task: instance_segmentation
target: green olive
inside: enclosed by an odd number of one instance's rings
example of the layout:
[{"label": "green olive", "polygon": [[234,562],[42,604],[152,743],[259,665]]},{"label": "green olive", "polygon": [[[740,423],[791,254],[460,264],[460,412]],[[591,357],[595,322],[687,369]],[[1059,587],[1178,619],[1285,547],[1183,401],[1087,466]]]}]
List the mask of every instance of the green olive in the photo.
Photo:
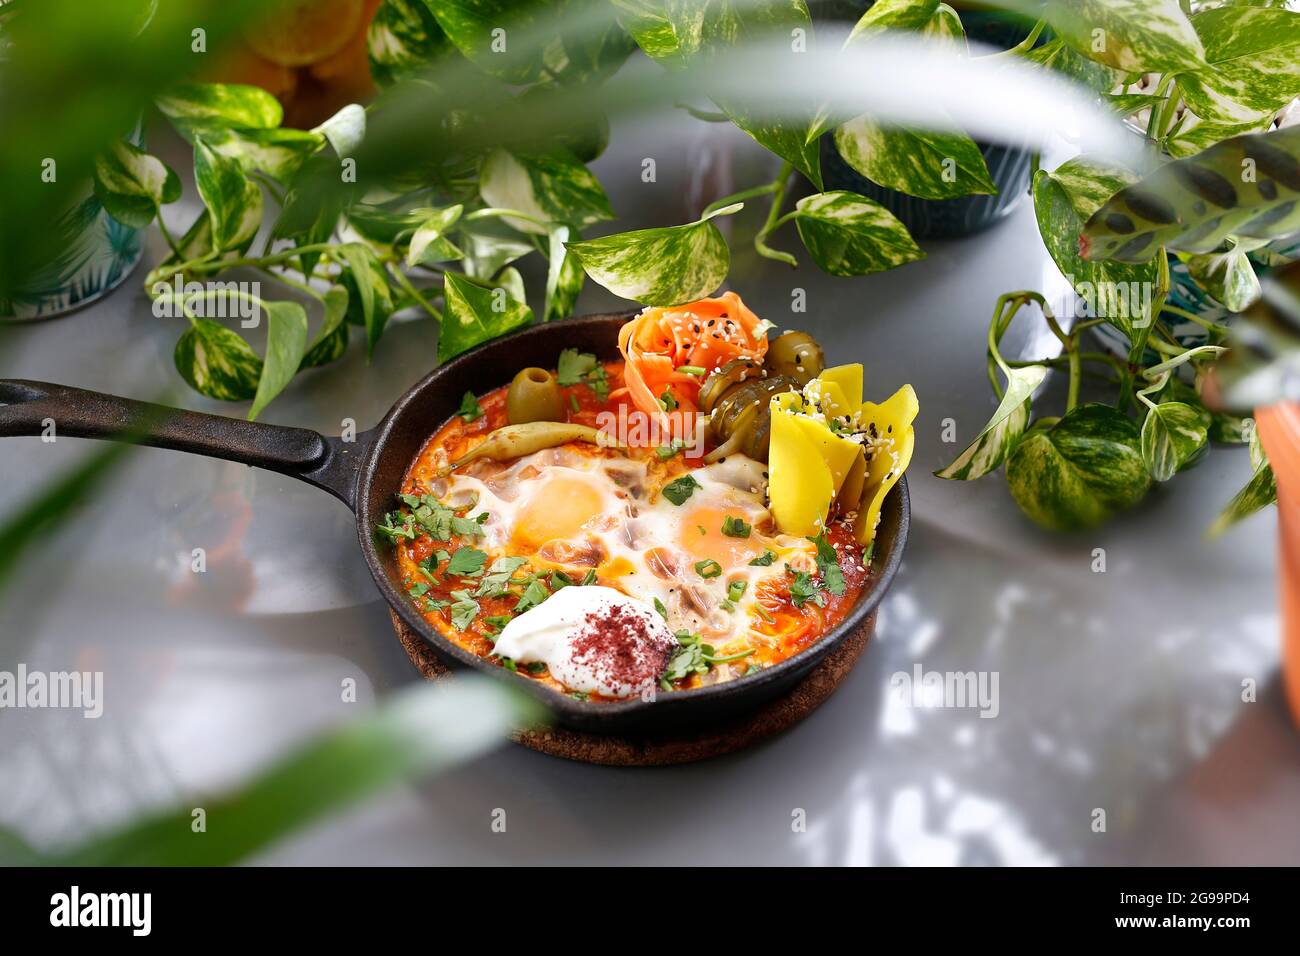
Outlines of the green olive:
[{"label": "green olive", "polygon": [[561,422],[566,418],[561,391],[555,376],[543,368],[531,367],[520,371],[509,386],[506,403],[507,419],[510,424],[520,424],[539,421]]},{"label": "green olive", "polygon": [[826,365],[823,349],[809,333],[798,331],[787,331],[770,342],[764,366],[774,374],[787,375],[794,378],[802,385],[810,381],[821,373]]}]

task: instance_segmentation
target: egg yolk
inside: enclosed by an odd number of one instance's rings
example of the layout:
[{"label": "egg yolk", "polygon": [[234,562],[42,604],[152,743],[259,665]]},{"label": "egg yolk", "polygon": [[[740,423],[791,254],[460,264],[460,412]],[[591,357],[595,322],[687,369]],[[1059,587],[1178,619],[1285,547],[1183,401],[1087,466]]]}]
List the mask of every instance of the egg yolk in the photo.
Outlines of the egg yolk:
[{"label": "egg yolk", "polygon": [[603,512],[603,500],[599,492],[583,482],[562,478],[553,478],[539,486],[536,492],[518,511],[512,534],[514,541],[523,548],[531,550],[551,540],[576,538],[580,533],[584,524]]},{"label": "egg yolk", "polygon": [[744,514],[731,514],[722,510],[706,508],[696,510],[683,518],[679,541],[684,550],[700,559],[712,559],[725,568],[745,564],[762,551],[752,536],[742,538],[724,535],[722,530],[724,519],[728,517],[744,519]]}]

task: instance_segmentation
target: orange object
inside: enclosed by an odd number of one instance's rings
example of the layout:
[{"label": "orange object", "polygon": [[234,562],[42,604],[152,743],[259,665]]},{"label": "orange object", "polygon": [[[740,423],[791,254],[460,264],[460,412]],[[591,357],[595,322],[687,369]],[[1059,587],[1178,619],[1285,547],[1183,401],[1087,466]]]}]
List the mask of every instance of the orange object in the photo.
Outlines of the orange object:
[{"label": "orange object", "polygon": [[[628,396],[638,410],[677,432],[677,420],[693,416],[698,410],[697,399],[704,376],[678,371],[684,366],[704,369],[706,374],[737,358],[751,358],[760,364],[767,350],[766,335],[759,330],[760,320],[733,291],[719,297],[702,299],[675,307],[648,307],[620,330],[619,347],[626,364],[624,375]],[[677,411],[667,412],[660,400],[667,392],[677,404]]]},{"label": "orange object", "polygon": [[216,67],[204,78],[217,82],[244,83],[259,86],[278,98],[285,110],[284,126],[303,128],[313,128],[348,103],[365,102],[376,93],[369,69],[367,41],[368,28],[382,0],[299,0],[270,20],[258,20],[244,30],[244,41],[224,53]]},{"label": "orange object", "polygon": [[344,47],[362,23],[365,0],[292,0],[280,7],[272,17],[254,22],[244,32],[245,40],[249,47],[266,60],[288,67],[306,66],[332,56]]},{"label": "orange object", "polygon": [[1280,541],[1279,582],[1283,637],[1282,667],[1285,691],[1295,722],[1300,726],[1300,403],[1287,403],[1256,410],[1256,423],[1261,441],[1277,480]]}]

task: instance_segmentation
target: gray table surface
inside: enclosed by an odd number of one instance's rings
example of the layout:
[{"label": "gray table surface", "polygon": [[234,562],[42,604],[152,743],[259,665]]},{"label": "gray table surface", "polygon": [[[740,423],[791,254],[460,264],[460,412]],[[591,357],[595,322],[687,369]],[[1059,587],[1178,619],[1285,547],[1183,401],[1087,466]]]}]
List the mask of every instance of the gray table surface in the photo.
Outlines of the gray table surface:
[{"label": "gray table surface", "polygon": [[[1220,449],[1117,523],[1079,536],[1048,536],[1021,518],[1000,477],[950,484],[932,476],[961,446],[943,442],[943,420],[954,419],[959,442],[975,434],[994,405],[984,377],[983,342],[994,298],[1012,288],[1040,288],[1061,302],[1065,284],[1045,254],[1027,201],[1007,221],[975,239],[926,243],[928,259],[889,273],[852,280],[828,278],[806,262],[795,271],[754,257],[744,238],[763,210],[737,216],[731,287],[778,325],[812,330],[836,361],[862,359],[870,395],[883,397],[910,380],[922,402],[912,471],[913,532],[904,564],[865,656],[834,696],[795,730],[746,752],[678,769],[604,769],[546,757],[512,746],[429,781],[401,787],[279,844],[255,860],[273,864],[600,863],[981,864],[1300,863],[1300,746],[1280,697],[1274,515],[1268,511],[1211,544],[1202,532],[1250,471],[1241,449]],[[402,653],[355,546],[352,516],[336,501],[288,478],[182,454],[141,450],[76,526],[36,553],[0,609],[0,669],[102,669],[106,711],[98,721],[65,711],[0,711],[0,820],[42,846],[69,841],[151,807],[197,804],[304,739],[420,678]],[[170,362],[179,323],[154,317],[139,282],[163,252],[154,233],[140,271],[109,299],[54,322],[0,328],[0,375],[53,381],[241,416],[247,409],[209,401],[184,388]],[[772,176],[771,159],[740,137],[679,117],[619,132],[597,167],[625,224],[685,222],[707,200]],[[262,417],[337,434],[344,417],[366,428],[434,364],[436,331],[428,321],[395,322],[369,365],[356,344],[340,364],[302,376]],[[911,708],[889,681],[918,664],[925,670],[997,672],[1000,711],[989,720],[971,709]],[[0,444],[0,513],[86,454],[85,442],[8,439]],[[1012,351],[1042,355],[1044,336],[1028,322],[1012,334]],[[589,283],[578,312],[620,304]],[[188,572],[193,547],[208,549],[208,573]],[[196,208],[188,195],[167,217],[180,226]],[[340,681],[355,677],[361,700],[341,703]],[[658,182],[641,182],[643,158],[656,158]],[[806,290],[807,314],[790,313],[794,289]],[[1241,701],[1244,679],[1259,683],[1258,702]],[[493,809],[507,810],[507,832],[492,831]],[[1093,831],[1094,809],[1106,809],[1106,832]],[[1106,572],[1093,572],[1095,548],[1106,550]]]}]

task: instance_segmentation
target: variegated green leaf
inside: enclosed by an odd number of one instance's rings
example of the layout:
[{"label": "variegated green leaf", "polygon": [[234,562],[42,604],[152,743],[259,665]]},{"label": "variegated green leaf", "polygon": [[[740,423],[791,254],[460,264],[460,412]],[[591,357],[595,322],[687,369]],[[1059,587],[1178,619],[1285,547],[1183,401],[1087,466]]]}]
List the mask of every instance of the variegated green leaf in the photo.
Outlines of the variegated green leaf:
[{"label": "variegated green leaf", "polygon": [[[438,0],[427,3],[443,32],[463,55],[483,71],[507,83],[528,84],[544,79],[551,72],[559,72],[568,62],[561,37],[557,35],[549,43],[539,46],[535,38],[541,34],[547,18],[555,16],[552,5],[544,0]],[[526,37],[534,37],[534,42],[525,42]]]},{"label": "variegated green leaf", "polygon": [[262,305],[266,312],[268,324],[267,350],[257,388],[248,416],[251,422],[287,386],[299,369],[307,349],[308,323],[305,310],[298,303],[289,301],[263,301]]},{"label": "variegated green leaf", "polygon": [[1154,109],[1164,101],[1164,97],[1152,94],[1134,93],[1103,94],[1103,104],[1121,117],[1127,118],[1145,109]]},{"label": "variegated green leaf", "polygon": [[930,25],[940,6],[939,0],[877,0],[861,16],[850,33],[846,45],[856,43],[889,30],[921,31]]},{"label": "variegated green leaf", "polygon": [[1176,473],[1198,460],[1207,447],[1210,419],[1208,412],[1183,402],[1172,401],[1160,403],[1149,409],[1141,430],[1140,445],[1143,459],[1152,478],[1161,482],[1169,480]]},{"label": "variegated green leaf", "polygon": [[1231,235],[1240,239],[1274,239],[1300,230],[1300,127],[1290,127],[1263,134],[1238,137],[1215,145],[1195,156],[1166,163],[1140,181],[1121,190],[1093,213],[1082,230],[1079,247],[1089,260],[1113,259],[1128,263],[1146,261],[1161,247],[1193,253],[1215,252]]},{"label": "variegated green leaf", "polygon": [[264,129],[246,129],[215,127],[204,129],[201,134],[203,142],[216,153],[236,161],[246,171],[259,171],[285,185],[291,182],[308,157],[323,145],[324,139],[318,133],[286,128]]},{"label": "variegated green leaf", "polygon": [[323,296],[324,313],[320,329],[301,362],[301,369],[312,368],[328,364],[342,357],[346,350],[349,336],[348,324],[345,320],[347,313],[349,298],[347,290],[341,286],[332,286]]},{"label": "variegated green leaf", "polygon": [[922,198],[942,199],[973,194],[994,194],[998,191],[990,177],[983,157],[973,140],[961,133],[920,131],[895,127],[885,128],[863,115],[842,125],[835,130],[835,145],[845,161],[861,174],[879,185]]},{"label": "variegated green leaf", "polygon": [[446,273],[444,295],[446,306],[438,341],[438,361],[445,361],[478,345],[526,325],[533,320],[532,310],[524,303],[514,298],[503,288],[487,289],[455,273]]},{"label": "variegated green leaf", "polygon": [[196,136],[194,142],[195,179],[197,187],[211,218],[213,241],[218,251],[242,247],[255,236],[262,222],[263,200],[260,188],[246,176],[238,162],[217,152],[200,136]]},{"label": "variegated green leaf", "polygon": [[1177,71],[1195,68],[1203,63],[1204,52],[1201,42],[1178,0],[1049,0],[1045,14],[1054,32],[1077,52],[1095,61],[1128,73]]},{"label": "variegated green leaf", "polygon": [[1135,423],[1114,408],[1103,404],[1088,404],[1074,408],[1049,428],[1033,428],[1015,445],[1007,462],[1006,475],[1009,490],[1022,511],[1037,524],[1052,530],[1075,530],[1097,525],[1120,510],[1136,504],[1146,493],[1151,481],[1139,447],[1140,437]]},{"label": "variegated green leaf", "polygon": [[903,224],[883,206],[863,196],[848,191],[834,191],[803,197],[797,204],[796,224],[800,237],[819,266],[829,274],[840,276],[858,276],[881,271],[924,258],[925,254],[916,244]]},{"label": "variegated green leaf", "polygon": [[1027,399],[1014,406],[1009,414],[999,419],[996,415],[979,435],[946,468],[933,472],[937,477],[953,480],[975,480],[993,471],[1000,466],[1027,428],[1031,412],[1031,401]]},{"label": "variegated green leaf", "polygon": [[160,110],[186,138],[192,138],[194,130],[212,127],[234,127],[254,129],[268,129],[278,127],[283,119],[283,110],[274,96],[259,87],[238,84],[206,83],[181,85],[156,98],[155,103]]},{"label": "variegated green leaf", "polygon": [[481,166],[479,187],[484,200],[492,207],[517,210],[541,222],[507,216],[508,223],[520,231],[543,235],[548,231],[547,223],[562,222],[583,226],[614,217],[607,197],[597,178],[572,155],[562,151],[547,153],[515,152],[497,148],[488,153]]},{"label": "variegated green leaf", "polygon": [[355,324],[363,325],[366,329],[368,354],[372,354],[393,311],[392,294],[383,267],[369,247],[360,243],[348,243],[339,248],[347,266],[339,278],[348,293],[348,319]]},{"label": "variegated green leaf", "polygon": [[1081,55],[1058,38],[1018,54],[1025,59],[1061,75],[1095,92],[1102,93],[1113,89],[1122,77],[1121,72]]},{"label": "variegated green leaf", "polygon": [[1267,131],[1273,126],[1274,116],[1270,114],[1239,123],[1224,123],[1203,120],[1191,112],[1185,112],[1164,142],[1165,151],[1172,157],[1180,159],[1195,155],[1216,144],[1234,137]]},{"label": "variegated green leaf", "polygon": [[493,217],[471,221],[461,221],[457,231],[457,240],[464,254],[464,269],[467,274],[476,278],[486,280],[497,274],[503,267],[535,250],[531,242],[507,224]]},{"label": "variegated green leaf", "polygon": [[1300,12],[1235,5],[1202,11],[1191,20],[1205,48],[1205,65],[1178,76],[1177,85],[1189,108],[1203,120],[1226,124],[1240,124],[1271,116],[1300,94]]},{"label": "variegated green leaf", "polygon": [[[1209,537],[1216,537],[1235,524],[1268,506],[1277,502],[1277,490],[1275,474],[1266,457],[1261,454],[1259,460],[1255,465],[1255,470],[1250,480],[1233,498],[1212,524],[1207,533]],[[1252,438],[1252,450],[1255,442]]]},{"label": "variegated green leaf", "polygon": [[585,279],[585,274],[577,256],[566,248],[565,244],[569,239],[571,229],[567,226],[562,225],[554,228],[548,238],[548,254],[549,258],[543,322],[569,317],[572,312]]},{"label": "variegated green leaf", "polygon": [[1094,316],[1104,318],[1132,340],[1134,321],[1143,317],[1157,277],[1155,263],[1136,265],[1105,261],[1087,261],[1079,255],[1079,233],[1087,219],[1107,198],[1133,180],[1132,174],[1117,167],[1101,164],[1083,156],[1063,164],[1053,171],[1038,170],[1033,183],[1035,214],[1043,241],[1053,260],[1074,289],[1087,303]]},{"label": "variegated green leaf", "polygon": [[930,19],[921,29],[921,35],[942,48],[966,52],[967,48],[965,31],[958,12],[947,3],[939,3]]},{"label": "variegated green leaf", "polygon": [[1050,370],[1044,365],[1030,365],[1025,367],[1003,369],[1007,379],[1001,401],[983,430],[952,464],[935,474],[939,477],[969,480],[978,478],[997,467],[1028,425],[1032,397]]},{"label": "variegated green leaf", "polygon": [[454,245],[444,238],[447,230],[459,220],[463,209],[462,205],[457,204],[431,211],[411,236],[406,257],[407,266],[412,267],[420,263],[433,263],[460,258],[462,254]]},{"label": "variegated green leaf", "polygon": [[338,156],[345,158],[354,155],[364,139],[366,128],[366,111],[360,104],[352,103],[344,106],[318,126],[311,130],[312,134],[323,136],[330,144]]},{"label": "variegated green leaf", "polygon": [[730,263],[728,245],[710,218],[737,212],[743,204],[737,203],[709,214],[696,222],[678,226],[640,230],[565,244],[566,248],[576,256],[588,276],[600,285],[619,296],[648,305],[670,306],[700,298],[714,291],[726,278]]},{"label": "variegated green leaf", "polygon": [[[733,50],[763,39],[784,38],[790,48],[789,57],[800,57],[811,54],[796,51],[790,42],[792,31],[801,30],[806,39],[811,32],[811,21],[805,0],[614,0],[614,6],[621,11],[624,25],[646,54],[670,68],[679,68],[718,49]],[[715,93],[716,104],[740,128],[766,148],[792,164],[820,190],[822,183],[817,139],[821,128],[818,110],[811,104],[805,120],[797,121],[756,109],[749,103]],[[774,71],[783,68],[779,63],[772,64]]]},{"label": "variegated green leaf", "polygon": [[94,188],[96,196],[108,214],[122,224],[136,228],[143,228],[152,222],[161,206],[179,200],[181,193],[181,183],[175,172],[160,160],[131,143],[119,140],[94,159]]},{"label": "variegated green leaf", "polygon": [[452,48],[426,3],[421,0],[383,0],[373,17],[367,33],[367,44],[371,75],[377,85],[387,87],[408,75],[424,68],[437,57]]},{"label": "variegated green leaf", "polygon": [[1207,292],[1232,312],[1242,312],[1259,297],[1261,291],[1260,282],[1245,250],[1238,248],[1233,248],[1226,252],[1197,255],[1178,254],[1180,258],[1185,262],[1192,277]]},{"label": "variegated green leaf", "polygon": [[262,360],[243,338],[235,332],[210,319],[191,319],[191,325],[180,338],[174,351],[174,362],[180,374],[189,385],[202,394],[219,400],[238,401],[252,399],[256,393],[262,372]]}]

